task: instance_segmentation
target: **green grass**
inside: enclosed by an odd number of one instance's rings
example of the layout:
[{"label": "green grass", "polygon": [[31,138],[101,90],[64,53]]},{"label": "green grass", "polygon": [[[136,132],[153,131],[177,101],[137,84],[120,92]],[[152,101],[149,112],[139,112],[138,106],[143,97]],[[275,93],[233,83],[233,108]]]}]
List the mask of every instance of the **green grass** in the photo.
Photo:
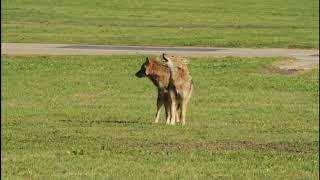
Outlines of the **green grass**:
[{"label": "green grass", "polygon": [[319,70],[304,73],[284,74],[276,73],[269,64],[281,58],[195,58],[191,60],[190,67],[195,85],[194,92],[187,115],[187,123],[186,127],[165,125],[163,116],[160,124],[153,124],[155,109],[156,89],[148,79],[137,79],[134,74],[145,59],[140,56],[2,56],[1,65],[1,104],[2,114],[1,177],[6,179],[35,178],[64,178],[151,179],[210,179],[214,178],[235,179],[319,179],[319,90]]},{"label": "green grass", "polygon": [[93,0],[89,1],[81,0],[57,0],[53,1],[39,0],[2,0],[2,17],[1,21],[2,29],[2,42],[54,43],[112,44],[125,45],[157,45],[180,46],[251,47],[311,48],[319,48],[319,0],[314,0],[240,0],[217,0],[213,1],[201,0],[169,0],[165,1],[153,0],[136,1],[128,0]]}]

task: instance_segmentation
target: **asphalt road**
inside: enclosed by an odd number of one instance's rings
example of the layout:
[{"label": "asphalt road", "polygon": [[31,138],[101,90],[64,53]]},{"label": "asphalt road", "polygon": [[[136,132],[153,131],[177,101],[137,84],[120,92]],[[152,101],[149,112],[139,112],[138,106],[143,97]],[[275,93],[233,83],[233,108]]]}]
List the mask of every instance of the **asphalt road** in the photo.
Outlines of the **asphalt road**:
[{"label": "asphalt road", "polygon": [[1,43],[1,54],[16,55],[121,55],[159,55],[163,53],[167,53],[185,56],[200,56],[223,57],[229,56],[244,57],[286,57],[290,62],[278,64],[279,68],[288,70],[293,69],[307,69],[317,67],[319,66],[319,49],[292,49],[270,48],[218,48],[196,47],[164,47],[142,46],[123,46],[107,45],[61,44],[42,44],[20,43]]}]

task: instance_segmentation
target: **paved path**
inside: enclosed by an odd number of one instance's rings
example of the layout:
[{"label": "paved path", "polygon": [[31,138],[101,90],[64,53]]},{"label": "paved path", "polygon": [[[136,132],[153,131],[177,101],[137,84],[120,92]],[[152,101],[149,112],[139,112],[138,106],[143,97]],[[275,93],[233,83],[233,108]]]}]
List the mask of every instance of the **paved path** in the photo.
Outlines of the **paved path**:
[{"label": "paved path", "polygon": [[191,47],[162,47],[140,46],[124,46],[102,45],[90,45],[68,44],[41,44],[19,43],[1,43],[1,48],[2,54],[17,55],[117,55],[121,54],[132,55],[142,54],[147,55],[167,53],[186,56],[201,56],[224,57],[228,56],[247,57],[278,57],[276,56],[286,57],[289,59],[294,59],[294,61],[286,61],[289,63],[282,63],[278,65],[281,69],[306,69],[319,66],[319,49],[291,49],[269,48],[256,49],[250,48],[213,48]]}]

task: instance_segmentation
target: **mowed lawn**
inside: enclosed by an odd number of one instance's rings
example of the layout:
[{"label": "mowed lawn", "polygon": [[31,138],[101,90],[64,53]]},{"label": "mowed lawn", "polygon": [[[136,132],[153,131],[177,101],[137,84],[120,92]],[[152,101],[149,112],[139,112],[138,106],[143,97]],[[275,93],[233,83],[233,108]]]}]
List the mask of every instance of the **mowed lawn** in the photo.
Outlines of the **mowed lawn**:
[{"label": "mowed lawn", "polygon": [[112,44],[123,45],[153,45],[186,46],[247,47],[270,47],[293,48],[319,48],[319,0],[241,0],[217,0],[213,1],[203,0],[166,0],[162,1],[156,0],[144,0],[140,1],[124,0],[56,0],[52,1],[36,0],[2,0],[2,17],[1,21],[2,29],[2,42],[52,43]]},{"label": "mowed lawn", "polygon": [[156,90],[149,79],[137,79],[134,74],[145,60],[143,56],[2,56],[1,65],[1,110],[1,125],[2,129],[1,138],[1,177],[6,179],[21,178],[77,178],[144,179],[210,179],[214,178],[233,179],[319,179],[318,137],[319,133],[319,81],[318,70],[286,74],[273,68],[271,64],[279,58],[191,58],[190,66],[195,86],[187,115],[186,127],[165,125],[163,111],[161,124],[153,124],[155,110]]}]

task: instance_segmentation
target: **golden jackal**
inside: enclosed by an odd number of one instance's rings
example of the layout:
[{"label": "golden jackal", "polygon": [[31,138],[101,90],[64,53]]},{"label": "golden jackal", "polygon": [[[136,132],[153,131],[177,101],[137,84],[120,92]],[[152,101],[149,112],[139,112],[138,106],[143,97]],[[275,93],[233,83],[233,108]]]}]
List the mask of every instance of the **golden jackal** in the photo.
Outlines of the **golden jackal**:
[{"label": "golden jackal", "polygon": [[181,57],[165,54],[163,54],[163,58],[166,62],[169,68],[170,72],[170,78],[168,87],[170,104],[171,115],[170,118],[171,124],[175,124],[176,120],[175,121],[176,113],[176,104],[179,104],[181,109],[180,116],[181,121],[182,125],[185,125],[185,121],[187,108],[189,101],[193,91],[193,82],[189,70],[187,66],[187,60]]}]

